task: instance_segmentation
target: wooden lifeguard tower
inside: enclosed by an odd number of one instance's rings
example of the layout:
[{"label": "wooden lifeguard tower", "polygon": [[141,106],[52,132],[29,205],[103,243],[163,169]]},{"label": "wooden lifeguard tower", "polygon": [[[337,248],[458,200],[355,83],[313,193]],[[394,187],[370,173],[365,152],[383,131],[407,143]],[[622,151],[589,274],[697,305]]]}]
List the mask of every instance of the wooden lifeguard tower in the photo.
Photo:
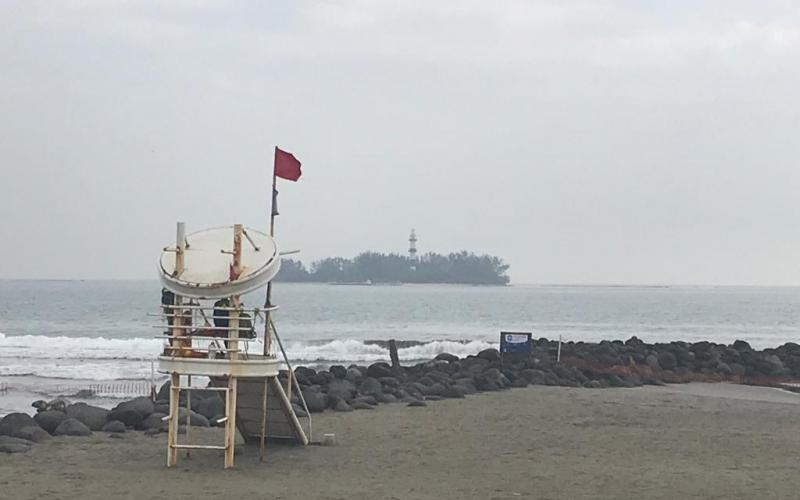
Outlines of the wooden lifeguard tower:
[{"label": "wooden lifeguard tower", "polygon": [[[238,428],[246,442],[260,442],[260,456],[263,461],[266,439],[288,440],[306,446],[312,437],[310,415],[271,317],[277,307],[271,304],[269,291],[264,308],[245,308],[241,300],[242,295],[268,286],[279,270],[281,255],[273,238],[267,234],[239,225],[213,228],[186,234],[185,224],[178,222],[175,246],[165,247],[159,259],[159,278],[164,289],[160,315],[166,325],[164,350],[159,359],[159,371],[169,374],[171,384],[168,423],[167,466],[176,466],[179,449],[199,449],[224,450],[224,467],[231,468],[234,464],[235,433]],[[215,424],[224,425],[224,444],[217,446],[178,442],[180,392],[186,390],[186,408],[191,410],[191,392],[198,389],[217,391],[224,395],[225,413]],[[306,428],[302,426],[292,403],[293,390],[308,419]],[[260,341],[254,329],[258,320],[264,321],[263,347],[252,353],[250,347]],[[192,385],[192,377],[209,377],[208,386]],[[278,377],[282,365],[289,369],[285,388]],[[186,441],[190,438],[190,411],[186,411]],[[274,351],[276,344],[281,354],[280,358]]]}]

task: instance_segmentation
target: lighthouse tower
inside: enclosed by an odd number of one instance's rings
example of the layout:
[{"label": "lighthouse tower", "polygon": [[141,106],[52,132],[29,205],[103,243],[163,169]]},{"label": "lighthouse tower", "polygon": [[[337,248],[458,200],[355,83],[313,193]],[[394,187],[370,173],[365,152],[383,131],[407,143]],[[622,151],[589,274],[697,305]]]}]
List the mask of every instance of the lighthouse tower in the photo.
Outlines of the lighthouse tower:
[{"label": "lighthouse tower", "polygon": [[417,259],[417,250],[416,245],[417,239],[414,228],[412,229],[409,237],[409,249],[408,251],[410,259],[416,261]]}]

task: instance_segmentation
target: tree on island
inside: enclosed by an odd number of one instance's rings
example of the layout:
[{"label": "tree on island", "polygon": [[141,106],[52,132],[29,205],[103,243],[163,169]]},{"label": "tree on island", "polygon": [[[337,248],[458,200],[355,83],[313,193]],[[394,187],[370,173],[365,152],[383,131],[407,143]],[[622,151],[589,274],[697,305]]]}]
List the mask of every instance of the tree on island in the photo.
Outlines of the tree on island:
[{"label": "tree on island", "polygon": [[503,285],[509,284],[510,279],[507,274],[509,266],[497,257],[486,255],[478,255],[463,251],[446,255],[429,253],[414,259],[398,254],[386,254],[374,252],[364,252],[351,259],[337,257],[327,258],[313,262],[308,270],[302,262],[289,259],[285,259],[276,280],[291,282],[381,282]]}]

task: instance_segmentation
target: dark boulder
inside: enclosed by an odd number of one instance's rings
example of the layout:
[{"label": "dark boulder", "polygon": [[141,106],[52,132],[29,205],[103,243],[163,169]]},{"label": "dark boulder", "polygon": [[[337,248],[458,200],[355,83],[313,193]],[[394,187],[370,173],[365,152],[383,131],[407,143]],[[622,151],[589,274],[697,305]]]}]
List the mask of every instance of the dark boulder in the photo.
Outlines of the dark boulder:
[{"label": "dark boulder", "polygon": [[371,405],[376,406],[380,403],[379,402],[377,398],[372,396],[365,395],[358,398],[358,399],[366,402]]},{"label": "dark boulder", "polygon": [[[516,388],[524,388],[528,386],[528,381],[524,378],[523,377],[519,377],[511,382],[511,387]],[[576,384],[577,386],[577,381]]]},{"label": "dark boulder", "polygon": [[156,399],[162,401],[169,401],[170,397],[171,382],[167,381],[159,388]]},{"label": "dark boulder", "polygon": [[489,366],[490,362],[484,359],[476,357],[468,357],[460,362],[461,366],[461,371],[472,375],[477,374],[481,372]]},{"label": "dark boulder", "polygon": [[309,416],[308,415],[308,414],[303,407],[295,403],[292,403],[292,406],[295,413],[297,417],[301,418]]},{"label": "dark boulder", "polygon": [[66,413],[60,411],[46,410],[36,414],[33,418],[38,425],[50,434],[53,434],[58,425],[67,417]]},{"label": "dark boulder", "polygon": [[443,383],[449,383],[451,379],[450,375],[444,372],[437,370],[429,371],[426,376],[438,382]]},{"label": "dark boulder", "polygon": [[357,385],[363,379],[363,375],[362,371],[355,367],[351,367],[347,369],[345,379]]},{"label": "dark boulder", "polygon": [[109,414],[108,420],[118,420],[123,422],[127,427],[136,427],[147,417],[143,417],[138,411],[131,409],[113,409]]},{"label": "dark boulder", "polygon": [[412,397],[416,399],[421,399],[423,395],[423,391],[426,386],[416,383],[412,383],[404,386],[402,389],[407,395]]},{"label": "dark boulder", "polygon": [[24,427],[35,426],[39,427],[35,420],[29,415],[25,413],[11,413],[0,419],[0,435],[13,436]]},{"label": "dark boulder", "polygon": [[304,385],[310,385],[313,377],[318,373],[313,369],[301,366],[294,369],[295,377],[299,384]]},{"label": "dark boulder", "polygon": [[480,391],[498,391],[501,387],[495,382],[482,376],[476,376],[475,384],[476,388]]},{"label": "dark boulder", "polygon": [[399,388],[392,393],[392,394],[396,399],[400,400],[404,400],[410,397],[409,393],[404,389],[403,388]]},{"label": "dark boulder", "polygon": [[375,407],[366,402],[359,399],[356,399],[350,402],[350,404],[351,408],[355,410],[373,410],[376,408]]},{"label": "dark boulder", "polygon": [[340,365],[332,365],[328,370],[334,377],[340,379],[344,379],[347,374],[347,370],[344,366]]},{"label": "dark boulder", "polygon": [[326,395],[315,389],[307,388],[303,388],[302,393],[303,397],[310,412],[315,413],[323,412],[327,405]]},{"label": "dark boulder", "polygon": [[549,372],[545,372],[545,377],[544,381],[545,385],[552,386],[558,386],[563,385],[559,377],[552,372],[548,371]]},{"label": "dark boulder", "polygon": [[333,409],[338,412],[348,412],[353,411],[353,409],[348,403],[341,399],[339,399],[336,404],[336,405]]},{"label": "dark boulder", "polygon": [[320,371],[310,379],[311,384],[323,386],[333,381],[336,378],[330,372],[326,371]]},{"label": "dark boulder", "polygon": [[466,394],[473,394],[477,392],[477,389],[472,378],[461,378],[457,379],[453,385],[458,387],[460,389]]},{"label": "dark boulder", "polygon": [[379,379],[379,380],[384,389],[384,392],[392,392],[398,388],[400,384],[397,378],[393,377],[383,377]]},{"label": "dark boulder", "polygon": [[553,370],[556,375],[563,381],[577,381],[583,377],[581,373],[576,368],[561,364],[557,364]]},{"label": "dark boulder", "polygon": [[413,400],[406,405],[409,407],[423,407],[427,406],[427,402],[420,400]]},{"label": "dark boulder", "polygon": [[[209,427],[210,424],[207,418],[193,411],[188,412],[189,421],[190,425],[194,427]],[[187,415],[187,408],[181,407],[178,412],[179,425],[186,425]]]},{"label": "dark boulder", "polygon": [[149,398],[142,396],[129,401],[123,402],[117,405],[108,415],[107,420],[118,420],[123,422],[126,426],[133,427],[137,426],[144,418],[153,413],[155,409],[155,405]]},{"label": "dark boulder", "polygon": [[168,415],[167,414],[157,413],[153,413],[149,415],[138,424],[138,428],[142,430],[158,429],[159,431],[163,430],[167,430],[168,426],[168,421],[161,420]]},{"label": "dark boulder", "polygon": [[505,376],[499,369],[495,368],[489,368],[482,373],[482,377],[492,381],[502,387],[507,380]]},{"label": "dark boulder", "polygon": [[100,431],[106,422],[110,412],[106,409],[81,403],[76,403],[66,407],[66,413],[67,417],[77,419],[93,431]]},{"label": "dark boulder", "polygon": [[464,389],[456,385],[451,385],[453,386],[446,387],[443,391],[441,395],[446,398],[464,398],[466,393]]},{"label": "dark boulder", "polygon": [[622,380],[619,376],[615,374],[610,374],[607,378],[608,385],[612,387],[625,387],[626,385],[625,381]]},{"label": "dark boulder", "polygon": [[92,434],[92,432],[86,425],[74,418],[67,418],[61,422],[55,430],[54,434],[58,436],[88,436]]},{"label": "dark boulder", "polygon": [[439,353],[434,359],[438,361],[445,361],[449,363],[459,361],[458,357],[449,353]]},{"label": "dark boulder", "polygon": [[193,399],[192,401],[192,409],[197,413],[209,419],[210,419],[217,415],[225,413],[225,403],[220,396],[216,394],[212,397],[200,400],[195,404]]},{"label": "dark boulder", "polygon": [[501,357],[499,351],[494,348],[490,348],[482,351],[478,353],[477,358],[490,362],[500,361]]},{"label": "dark boulder", "polygon": [[658,358],[655,354],[650,354],[645,357],[645,362],[647,366],[653,370],[657,371],[661,370],[661,366],[659,363]]},{"label": "dark boulder", "polygon": [[40,443],[52,439],[49,433],[37,425],[33,425],[24,427],[16,431],[14,437],[37,443]]},{"label": "dark boulder", "polygon": [[343,399],[337,396],[327,395],[327,408],[330,409],[335,409],[335,408],[339,402],[339,401],[343,401]]},{"label": "dark boulder", "polygon": [[390,365],[384,362],[379,362],[371,365],[367,368],[366,375],[377,379],[383,377],[390,377],[394,375]]},{"label": "dark boulder", "polygon": [[[200,389],[196,390],[191,390],[191,405],[193,410],[196,403],[212,398],[221,399],[221,392],[216,390],[210,389]],[[185,407],[185,400],[183,404]]]},{"label": "dark boulder", "polygon": [[667,370],[675,370],[677,367],[677,360],[676,356],[672,353],[668,351],[663,351],[658,354],[657,359],[659,364],[662,369]]},{"label": "dark boulder", "polygon": [[426,391],[424,391],[425,396],[442,396],[446,389],[444,385],[438,382],[437,382],[432,385],[426,388]]},{"label": "dark boulder", "polygon": [[716,367],[715,370],[717,372],[725,375],[729,375],[732,374],[732,370],[728,364],[723,362],[719,362]]},{"label": "dark boulder", "polygon": [[122,433],[126,432],[125,424],[117,420],[113,420],[108,422],[102,427],[101,431],[111,433]]},{"label": "dark boulder", "polygon": [[355,396],[356,392],[356,386],[351,382],[344,379],[337,379],[330,381],[327,387],[327,392],[329,396],[333,396],[346,401],[352,400]]},{"label": "dark boulder", "polygon": [[735,375],[741,376],[746,374],[746,367],[739,363],[730,363],[729,366],[732,374]]},{"label": "dark boulder", "polygon": [[519,375],[527,380],[529,384],[534,385],[544,385],[545,381],[545,372],[541,370],[537,369],[532,369],[528,368],[520,371]]},{"label": "dark boulder", "polygon": [[391,403],[396,402],[398,398],[392,394],[390,393],[383,393],[378,396],[374,398],[376,402],[385,403]]},{"label": "dark boulder", "polygon": [[642,378],[635,374],[629,374],[623,378],[626,387],[641,387],[643,384]]},{"label": "dark boulder", "polygon": [[370,377],[366,377],[362,382],[360,386],[360,391],[362,394],[369,395],[377,397],[383,393],[382,385],[376,378]]},{"label": "dark boulder", "polygon": [[756,365],[757,369],[762,373],[773,376],[780,376],[788,374],[788,373],[781,359],[776,354],[765,354],[761,362]]}]

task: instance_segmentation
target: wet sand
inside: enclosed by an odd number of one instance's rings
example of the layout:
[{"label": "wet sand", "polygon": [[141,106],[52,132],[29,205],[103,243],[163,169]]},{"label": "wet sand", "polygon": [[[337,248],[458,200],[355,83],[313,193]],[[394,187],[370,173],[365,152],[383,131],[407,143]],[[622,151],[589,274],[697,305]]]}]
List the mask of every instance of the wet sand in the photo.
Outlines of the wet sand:
[{"label": "wet sand", "polygon": [[191,460],[181,457],[177,469],[164,468],[166,436],[148,437],[136,432],[118,440],[100,432],[89,438],[56,438],[21,455],[0,455],[0,497],[12,499],[203,499],[207,498],[334,499],[494,499],[517,498],[570,499],[797,498],[800,487],[800,435],[797,431],[800,396],[772,389],[727,385],[692,384],[679,386],[595,390],[554,387],[536,387],[470,396],[466,399],[431,402],[426,408],[407,408],[399,403],[345,414],[325,413],[314,418],[315,441],[325,433],[336,433],[337,446],[311,446],[304,448],[270,445],[267,463],[259,464],[256,449],[247,447],[237,457],[237,469],[223,471],[221,452],[194,452]]}]

